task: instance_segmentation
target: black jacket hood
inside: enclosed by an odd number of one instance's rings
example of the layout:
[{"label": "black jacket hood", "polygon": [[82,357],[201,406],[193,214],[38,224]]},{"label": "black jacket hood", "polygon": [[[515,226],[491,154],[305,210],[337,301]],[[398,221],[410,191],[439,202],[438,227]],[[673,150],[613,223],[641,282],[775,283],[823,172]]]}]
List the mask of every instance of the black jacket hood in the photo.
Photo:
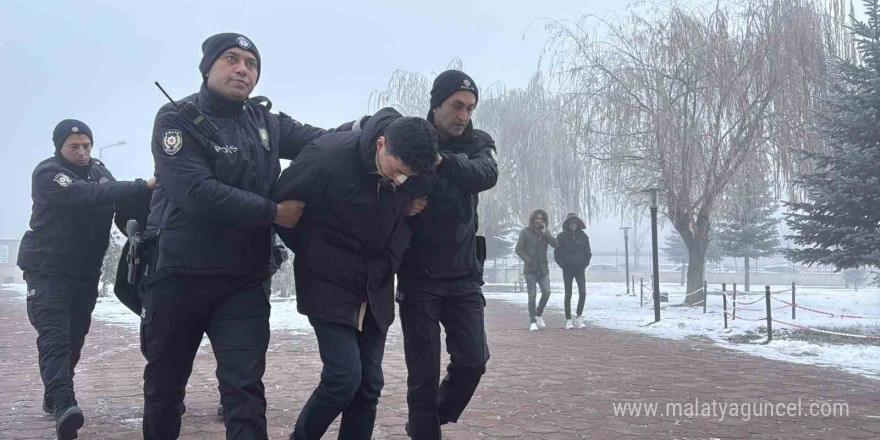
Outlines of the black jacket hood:
[{"label": "black jacket hood", "polygon": [[562,225],[563,231],[568,231],[568,225],[570,221],[576,221],[578,224],[578,229],[585,230],[585,224],[582,219],[578,217],[576,213],[568,213],[565,218]]},{"label": "black jacket hood", "polygon": [[364,167],[368,173],[374,173],[378,171],[376,164],[376,142],[378,138],[384,134],[385,128],[395,120],[403,116],[393,108],[387,107],[380,110],[372,116],[364,123],[358,138],[358,146]]}]

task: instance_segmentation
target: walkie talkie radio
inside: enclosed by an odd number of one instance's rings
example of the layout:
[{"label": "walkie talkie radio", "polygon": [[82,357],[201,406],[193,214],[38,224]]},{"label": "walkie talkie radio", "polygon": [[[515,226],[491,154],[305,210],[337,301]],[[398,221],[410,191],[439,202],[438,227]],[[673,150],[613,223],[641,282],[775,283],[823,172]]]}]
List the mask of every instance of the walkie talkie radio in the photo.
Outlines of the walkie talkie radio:
[{"label": "walkie talkie radio", "polygon": [[165,96],[175,107],[178,111],[186,120],[190,122],[198,129],[201,134],[210,139],[213,134],[218,130],[218,127],[203,114],[196,106],[189,102],[187,102],[182,106],[178,105],[165,91],[157,81],[155,84]]}]

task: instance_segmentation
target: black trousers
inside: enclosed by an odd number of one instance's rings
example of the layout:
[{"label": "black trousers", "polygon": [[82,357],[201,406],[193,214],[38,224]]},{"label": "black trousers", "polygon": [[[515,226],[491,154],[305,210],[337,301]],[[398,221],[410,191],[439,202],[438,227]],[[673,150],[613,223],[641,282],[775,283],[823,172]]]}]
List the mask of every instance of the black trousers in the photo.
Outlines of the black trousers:
[{"label": "black trousers", "polygon": [[572,287],[573,289],[572,280],[577,281],[579,298],[578,296],[577,315],[578,317],[582,316],[585,303],[586,292],[585,289],[585,270],[567,270],[563,269],[563,277],[565,293],[564,301],[565,307],[565,315],[566,319],[571,319],[571,309]]},{"label": "black trousers", "polygon": [[44,401],[53,406],[63,405],[75,397],[73,380],[75,367],[80,359],[82,348],[91,323],[91,314],[94,309],[98,293],[97,288],[97,280],[90,281],[31,273],[25,274],[28,289],[27,300],[27,313],[30,323],[38,331],[37,344],[39,359],[39,368],[44,387]]},{"label": "black trousers", "polygon": [[347,325],[332,323],[318,319],[308,318],[315,332],[323,365],[320,382],[307,401],[298,418],[293,432],[290,436],[290,440],[316,440],[322,437],[330,425],[338,416],[342,415],[338,437],[341,440],[368,440],[372,437],[379,397],[384,384],[382,364],[387,333],[380,330],[368,308],[361,331]]},{"label": "black trousers", "polygon": [[[456,422],[469,402],[486,370],[486,364],[490,356],[485,332],[484,315],[485,300],[477,285],[461,292],[454,286],[448,291],[443,293],[412,290],[399,292],[400,315],[404,338],[405,357],[408,371],[407,394],[409,429],[412,438],[419,440],[432,440],[441,438],[440,426],[445,423]],[[446,345],[450,360],[445,378],[440,383],[440,323],[444,327],[446,334]]]},{"label": "black trousers", "polygon": [[162,273],[158,272],[146,280],[141,328],[141,350],[147,362],[144,374],[144,409],[143,428],[145,440],[170,440],[179,437],[181,421],[180,411],[195,356],[205,333],[210,338],[217,364],[216,374],[219,382],[227,439],[267,439],[265,394],[262,379],[265,369],[265,356],[270,336],[269,325],[270,307],[263,288],[263,279],[240,277],[211,277]]}]

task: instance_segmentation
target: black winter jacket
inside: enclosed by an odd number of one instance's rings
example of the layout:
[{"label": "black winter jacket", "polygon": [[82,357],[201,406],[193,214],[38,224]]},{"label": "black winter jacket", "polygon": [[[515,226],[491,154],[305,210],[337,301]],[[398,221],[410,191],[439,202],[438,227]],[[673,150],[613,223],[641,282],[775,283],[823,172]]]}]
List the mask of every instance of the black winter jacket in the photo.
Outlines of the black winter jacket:
[{"label": "black winter jacket", "polygon": [[388,107],[373,115],[360,131],[330,133],[310,144],[281,175],[272,197],[276,201],[293,199],[305,202],[304,214],[294,229],[277,227],[279,236],[295,253],[294,265],[298,312],[314,318],[359,328],[361,324],[360,315],[364,302],[368,301],[374,318],[382,331],[386,331],[394,319],[393,274],[397,269],[411,236],[402,214],[404,195],[383,181],[376,171],[376,140],[390,123],[402,115]]},{"label": "black winter jacket", "polygon": [[567,271],[583,271],[590,264],[591,254],[589,239],[586,233],[579,229],[574,231],[566,230],[557,235],[558,246],[554,251],[554,258],[559,267]]},{"label": "black winter jacket", "polygon": [[323,129],[301,124],[282,113],[277,115],[269,112],[268,108],[250,99],[244,103],[230,101],[212,92],[203,83],[201,91],[182,100],[195,104],[219,129],[208,139],[168,103],[160,109],[154,123],[152,149],[158,174],[156,190],[153,195],[146,236],[158,238],[158,259],[155,269],[186,273],[241,275],[265,274],[272,246],[271,229],[278,206],[268,198],[280,173],[279,158],[294,159],[305,146],[325,133]]},{"label": "black winter jacket", "polygon": [[[563,223],[563,231],[558,234],[556,238],[558,245],[554,251],[554,257],[557,264],[565,271],[584,271],[589,264],[592,257],[589,238],[584,231],[585,225],[581,219],[573,215],[569,215]],[[568,226],[571,222],[577,222],[578,226],[574,231],[570,230]]]},{"label": "black winter jacket", "polygon": [[104,255],[108,246],[115,205],[134,199],[150,196],[146,181],[116,182],[112,175],[99,160],[93,159],[90,165],[83,167],[76,166],[57,155],[41,162],[34,171],[32,177],[32,194],[33,204],[29,230],[25,232],[19,250],[17,264],[24,272],[37,272],[97,281],[100,274]]},{"label": "black winter jacket", "polygon": [[415,197],[428,196],[426,208],[420,214],[406,219],[413,233],[412,244],[406,253],[398,275],[400,290],[414,289],[429,290],[441,280],[473,280],[477,285],[482,285],[482,265],[485,258],[485,242],[480,239],[478,246],[478,194],[494,187],[498,178],[498,169],[495,157],[495,145],[491,136],[485,132],[474,129],[470,123],[461,137],[440,142],[441,155],[445,158],[435,174],[415,176],[403,189]]}]

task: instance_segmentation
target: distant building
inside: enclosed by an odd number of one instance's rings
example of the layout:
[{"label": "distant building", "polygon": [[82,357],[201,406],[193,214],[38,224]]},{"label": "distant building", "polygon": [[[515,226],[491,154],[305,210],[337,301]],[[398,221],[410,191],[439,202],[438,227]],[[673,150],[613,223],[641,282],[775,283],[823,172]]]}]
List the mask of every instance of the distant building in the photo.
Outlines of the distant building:
[{"label": "distant building", "polygon": [[20,239],[0,239],[0,283],[6,284],[13,283],[22,283],[24,282],[21,270],[17,266],[17,258],[20,241]]}]

